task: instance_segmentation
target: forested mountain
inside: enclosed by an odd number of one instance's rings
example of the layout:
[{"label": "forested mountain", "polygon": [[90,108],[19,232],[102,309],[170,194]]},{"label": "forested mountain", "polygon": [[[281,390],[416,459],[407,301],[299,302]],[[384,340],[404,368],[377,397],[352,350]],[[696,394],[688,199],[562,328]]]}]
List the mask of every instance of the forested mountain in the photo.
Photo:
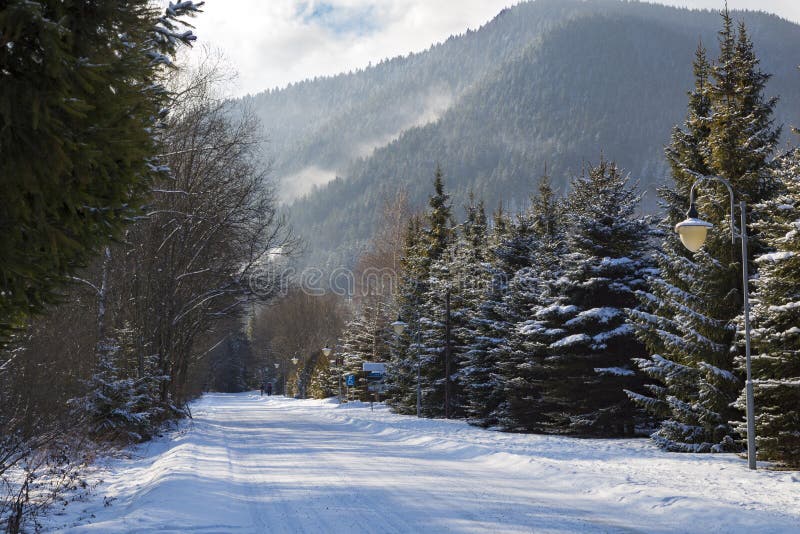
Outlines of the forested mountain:
[{"label": "forested mountain", "polygon": [[[313,252],[308,262],[332,265],[347,264],[370,234],[383,199],[399,188],[407,188],[412,205],[420,205],[437,163],[442,166],[456,207],[464,204],[471,189],[491,207],[503,201],[512,211],[525,205],[534,180],[546,165],[556,187],[564,190],[586,161],[603,155],[613,159],[649,192],[644,204],[647,209],[655,209],[654,187],[663,182],[669,168],[662,152],[673,126],[681,121],[692,80],[691,60],[699,41],[715,47],[719,13],[612,0],[537,0],[505,10],[481,29],[454,37],[421,53],[393,59],[359,72],[313,80],[246,98],[263,120],[270,140],[268,150],[276,177],[286,181],[295,194],[310,190],[289,206],[294,226]],[[800,124],[798,77],[800,27],[772,15],[752,12],[732,12],[735,19],[746,21],[764,71],[773,74],[766,93],[781,97],[775,115],[777,124]]]}]

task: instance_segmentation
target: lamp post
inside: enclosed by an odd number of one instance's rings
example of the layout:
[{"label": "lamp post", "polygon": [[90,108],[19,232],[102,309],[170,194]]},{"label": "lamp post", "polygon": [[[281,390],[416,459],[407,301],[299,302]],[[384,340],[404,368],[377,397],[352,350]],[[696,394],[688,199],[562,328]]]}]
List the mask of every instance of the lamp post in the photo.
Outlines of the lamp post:
[{"label": "lamp post", "polygon": [[[417,329],[415,333],[415,342],[417,354],[416,379],[416,417],[421,417],[421,368],[421,361],[419,353],[419,316],[417,316]],[[391,324],[395,332],[398,336],[402,335],[408,325],[399,318]]]},{"label": "lamp post", "polygon": [[297,390],[295,393],[295,398],[299,395],[302,400],[306,396],[303,390],[303,381],[297,369],[297,364],[300,363],[300,358],[297,357],[296,353],[292,358],[292,365],[294,368],[295,383]]},{"label": "lamp post", "polygon": [[[296,395],[301,393],[300,388],[300,379],[297,373],[297,365],[299,361],[299,359],[296,353],[291,359],[292,364],[294,368],[296,377],[296,382],[297,390]],[[285,377],[284,376],[286,382],[286,375]]]},{"label": "lamp post", "polygon": [[445,418],[449,420],[451,413],[451,340],[451,327],[450,288],[448,285],[445,295],[445,354],[444,352],[445,361]]},{"label": "lamp post", "polygon": [[397,320],[391,324],[395,334],[398,336],[402,335],[408,325],[400,319],[399,315]]},{"label": "lamp post", "polygon": [[708,230],[714,225],[700,219],[695,204],[695,189],[698,184],[708,180],[720,182],[727,188],[730,197],[731,237],[732,244],[735,244],[737,237],[741,239],[742,269],[745,340],[746,372],[746,403],[748,468],[756,470],[756,451],[754,401],[754,397],[751,368],[751,348],[749,298],[748,252],[748,238],[746,226],[746,203],[741,200],[739,204],[741,220],[739,233],[736,229],[734,207],[734,194],[731,184],[724,178],[717,176],[701,176],[695,181],[690,190],[690,205],[687,215],[687,219],[677,224],[675,229],[685,247],[693,253],[701,248],[706,239]]},{"label": "lamp post", "polygon": [[340,405],[342,402],[342,378],[341,367],[338,363],[338,356],[331,357],[333,353],[333,349],[326,344],[326,346],[322,350],[324,356],[329,359],[331,366],[338,366],[338,381],[339,385],[338,392],[338,398]]},{"label": "lamp post", "polygon": [[[392,327],[395,334],[398,340],[404,332],[408,325],[403,321],[399,315],[396,320],[389,325]],[[419,406],[419,399],[417,399],[417,403]]]}]

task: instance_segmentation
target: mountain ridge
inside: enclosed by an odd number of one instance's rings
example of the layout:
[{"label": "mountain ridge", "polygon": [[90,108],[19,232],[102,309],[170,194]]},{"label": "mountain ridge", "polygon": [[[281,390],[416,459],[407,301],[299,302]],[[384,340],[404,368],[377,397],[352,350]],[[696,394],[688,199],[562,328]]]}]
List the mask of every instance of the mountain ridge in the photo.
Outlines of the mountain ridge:
[{"label": "mountain ridge", "polygon": [[[383,198],[400,188],[408,189],[414,206],[423,203],[435,165],[442,163],[456,207],[463,203],[470,190],[485,198],[490,206],[504,200],[512,210],[525,205],[531,185],[547,163],[562,190],[587,161],[599,159],[601,152],[629,171],[650,191],[668,174],[663,149],[673,125],[680,123],[685,112],[686,92],[691,86],[691,60],[699,38],[706,44],[710,58],[715,57],[719,15],[706,10],[689,10],[649,4],[597,0],[593,2],[539,0],[505,10],[477,31],[469,31],[415,56],[416,63],[394,58],[392,78],[379,84],[380,66],[347,77],[347,84],[364,85],[348,103],[348,92],[332,94],[321,105],[306,105],[307,130],[293,133],[292,147],[276,167],[279,177],[288,170],[317,165],[338,177],[294,201],[289,208],[292,218],[314,253],[311,262],[349,265],[370,234]],[[788,90],[797,85],[796,63],[789,51],[800,43],[800,27],[774,15],[736,11],[733,16],[746,21],[764,70],[776,74],[768,86],[768,94],[787,93],[776,113],[777,122],[797,124],[800,99]],[[396,132],[366,156],[347,152],[356,142],[378,132],[385,132],[419,108],[419,95],[435,93],[440,82],[446,103],[432,121]],[[314,114],[335,100],[348,106],[345,113],[314,120]],[[495,48],[478,57],[468,55],[488,42]],[[395,99],[392,83],[401,79],[400,93]],[[366,101],[359,100],[365,91],[372,94]],[[269,112],[262,117],[268,124]]]}]

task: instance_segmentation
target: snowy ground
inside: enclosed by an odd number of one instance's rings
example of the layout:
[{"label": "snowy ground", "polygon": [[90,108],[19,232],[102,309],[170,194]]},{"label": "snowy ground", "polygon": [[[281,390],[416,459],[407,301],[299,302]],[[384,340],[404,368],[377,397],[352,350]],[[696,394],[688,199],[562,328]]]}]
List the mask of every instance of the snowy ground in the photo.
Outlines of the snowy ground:
[{"label": "snowy ground", "polygon": [[337,405],[327,401],[303,401],[246,394],[208,394],[193,405],[194,421],[175,434],[135,450],[131,458],[111,460],[97,472],[105,481],[88,501],[73,503],[47,520],[45,531],[100,533],[133,532],[267,532],[271,533],[408,532],[800,532],[800,472],[747,471],[746,462],[733,455],[684,455],[663,453],[645,440],[581,440],[533,435],[513,435],[481,430],[456,421],[426,420],[394,415],[379,405],[372,413],[367,405]]}]

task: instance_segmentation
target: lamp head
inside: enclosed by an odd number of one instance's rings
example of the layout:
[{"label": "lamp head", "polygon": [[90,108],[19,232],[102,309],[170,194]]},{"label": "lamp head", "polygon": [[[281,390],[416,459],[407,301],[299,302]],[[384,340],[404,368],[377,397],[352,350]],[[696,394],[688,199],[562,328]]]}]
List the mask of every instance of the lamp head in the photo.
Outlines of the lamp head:
[{"label": "lamp head", "polygon": [[698,251],[702,246],[706,240],[708,229],[714,226],[710,223],[704,221],[699,218],[695,204],[692,202],[687,213],[687,219],[677,224],[675,229],[684,245],[689,251],[694,252]]},{"label": "lamp head", "polygon": [[300,361],[299,360],[296,356],[291,359],[293,365],[298,365],[296,364]]},{"label": "lamp head", "polygon": [[331,348],[326,344],[326,345],[322,350],[323,355],[327,358],[329,358],[331,354],[333,349]]},{"label": "lamp head", "polygon": [[400,336],[401,335],[402,335],[405,330],[407,326],[407,324],[401,320],[402,319],[398,316],[397,320],[395,322],[391,323],[391,325],[396,335]]}]

